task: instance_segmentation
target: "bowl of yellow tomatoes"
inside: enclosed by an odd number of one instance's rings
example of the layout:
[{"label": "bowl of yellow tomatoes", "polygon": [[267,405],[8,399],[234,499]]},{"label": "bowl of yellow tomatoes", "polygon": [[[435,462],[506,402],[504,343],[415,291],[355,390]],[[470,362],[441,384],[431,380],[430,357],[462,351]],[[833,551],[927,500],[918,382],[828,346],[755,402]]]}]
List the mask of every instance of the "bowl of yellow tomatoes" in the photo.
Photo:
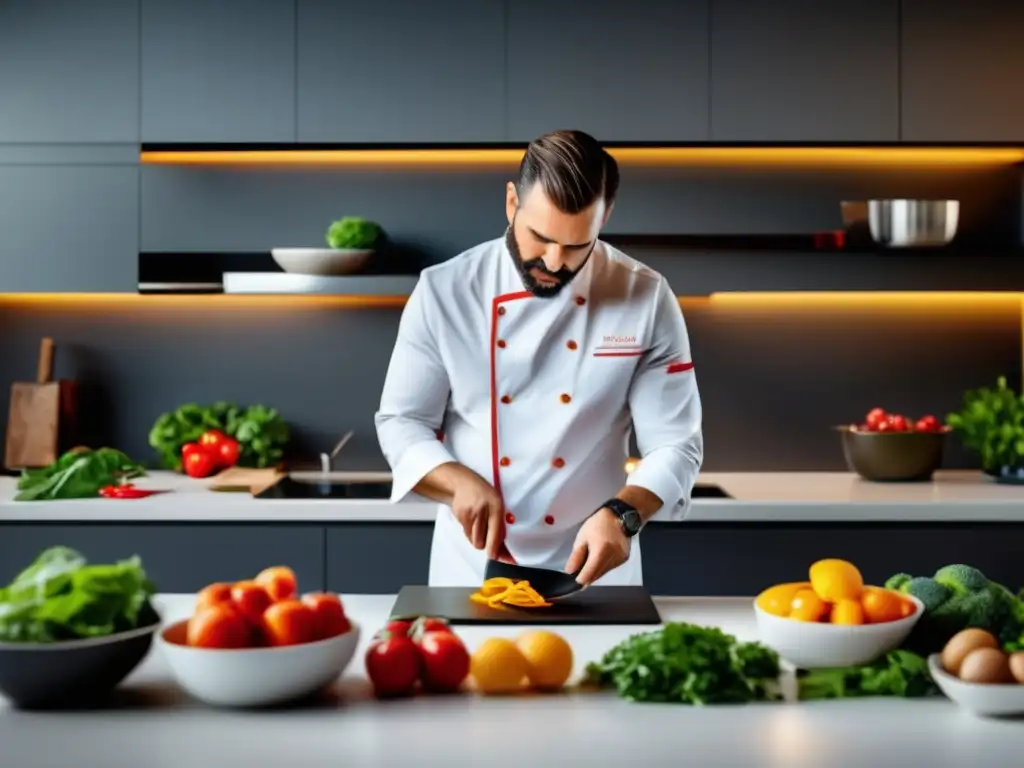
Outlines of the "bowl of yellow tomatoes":
[{"label": "bowl of yellow tomatoes", "polygon": [[754,608],[760,641],[777,651],[781,658],[798,668],[809,669],[854,666],[870,663],[902,644],[922,615],[925,606],[917,598],[880,587],[865,584],[859,570],[851,563],[837,559],[822,559],[811,565],[806,581],[781,583],[765,589],[754,599]]}]

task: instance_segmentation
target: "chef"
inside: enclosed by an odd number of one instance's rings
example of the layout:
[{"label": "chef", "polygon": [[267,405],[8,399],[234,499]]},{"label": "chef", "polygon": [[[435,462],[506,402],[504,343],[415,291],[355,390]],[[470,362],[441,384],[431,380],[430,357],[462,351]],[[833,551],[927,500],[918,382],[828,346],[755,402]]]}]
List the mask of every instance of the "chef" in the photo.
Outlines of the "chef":
[{"label": "chef", "polygon": [[[477,587],[482,583],[488,557],[573,573],[581,584],[641,585],[642,567],[637,535],[651,516],[682,518],[703,458],[702,413],[687,330],[676,295],[663,276],[598,239],[614,204],[619,178],[617,163],[590,135],[577,131],[559,131],[538,138],[527,147],[516,181],[507,183],[505,203],[508,227],[504,235],[423,271],[402,315],[375,422],[382,450],[393,471],[393,503],[413,493],[438,501],[428,580],[431,586]],[[628,476],[625,468],[631,427],[643,457]]]}]

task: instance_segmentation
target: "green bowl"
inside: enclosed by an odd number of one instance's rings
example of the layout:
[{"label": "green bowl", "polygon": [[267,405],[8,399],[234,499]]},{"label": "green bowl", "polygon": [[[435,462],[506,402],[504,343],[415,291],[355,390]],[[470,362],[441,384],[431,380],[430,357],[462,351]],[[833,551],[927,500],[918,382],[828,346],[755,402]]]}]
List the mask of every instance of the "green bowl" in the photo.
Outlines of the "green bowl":
[{"label": "green bowl", "polygon": [[849,469],[867,480],[877,482],[923,482],[931,480],[934,473],[942,464],[943,450],[948,429],[938,432],[875,432],[859,431],[851,427],[839,427],[845,459]]}]

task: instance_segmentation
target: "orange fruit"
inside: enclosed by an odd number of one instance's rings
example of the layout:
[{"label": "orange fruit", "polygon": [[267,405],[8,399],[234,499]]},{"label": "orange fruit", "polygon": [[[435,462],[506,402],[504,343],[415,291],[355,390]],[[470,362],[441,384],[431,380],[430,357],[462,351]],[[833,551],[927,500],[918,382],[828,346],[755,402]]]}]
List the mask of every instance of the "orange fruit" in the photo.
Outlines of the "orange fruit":
[{"label": "orange fruit", "polygon": [[842,600],[858,600],[863,588],[863,577],[857,568],[849,562],[837,559],[824,559],[816,562],[809,568],[809,575],[812,587],[819,597],[828,602],[837,603]]},{"label": "orange fruit", "polygon": [[489,638],[482,643],[472,653],[470,661],[470,673],[477,689],[483,694],[509,694],[519,691],[528,675],[529,663],[514,641],[506,638]]},{"label": "orange fruit", "polygon": [[829,608],[828,604],[823,600],[811,589],[804,588],[798,591],[794,596],[791,603],[791,609],[787,617],[800,621],[811,622],[817,622],[822,620],[828,612]]},{"label": "orange fruit", "polygon": [[861,625],[865,623],[865,614],[860,602],[852,599],[843,599],[833,604],[830,619],[831,624],[844,625]]},{"label": "orange fruit", "polygon": [[531,684],[536,688],[543,690],[556,690],[563,687],[572,673],[574,660],[572,648],[563,637],[553,632],[540,630],[531,630],[523,633],[516,639],[516,645],[528,663],[527,676]]},{"label": "orange fruit", "polygon": [[216,582],[205,587],[197,594],[193,612],[197,613],[205,608],[224,603],[230,603],[232,600],[232,585],[224,582]]},{"label": "orange fruit", "polygon": [[189,646],[213,649],[237,649],[249,647],[253,639],[251,629],[243,616],[228,603],[220,603],[201,608],[187,622],[186,641]]},{"label": "orange fruit", "polygon": [[771,615],[782,617],[788,617],[790,612],[793,599],[798,591],[810,588],[810,582],[796,582],[779,584],[768,588],[758,595],[756,599],[756,605],[762,610]]},{"label": "orange fruit", "polygon": [[860,602],[867,623],[882,623],[894,621],[903,618],[903,608],[906,601],[893,591],[879,587],[867,586],[862,592]]},{"label": "orange fruit", "polygon": [[255,583],[263,587],[274,602],[286,600],[294,598],[297,593],[297,579],[295,573],[288,566],[274,566],[262,570],[254,579]]},{"label": "orange fruit", "polygon": [[299,645],[320,640],[320,627],[317,616],[312,608],[298,600],[287,599],[272,604],[264,613],[262,630],[268,644],[272,646],[284,646]]}]

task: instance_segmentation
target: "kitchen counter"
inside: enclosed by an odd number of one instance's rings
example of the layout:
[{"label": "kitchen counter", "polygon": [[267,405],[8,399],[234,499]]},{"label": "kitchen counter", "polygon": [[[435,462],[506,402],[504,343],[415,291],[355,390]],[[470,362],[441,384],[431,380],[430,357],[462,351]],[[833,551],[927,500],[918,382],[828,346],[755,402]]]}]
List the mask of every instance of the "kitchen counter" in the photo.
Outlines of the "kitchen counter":
[{"label": "kitchen counter", "polygon": [[[684,522],[873,522],[1015,522],[1024,520],[1024,487],[998,484],[978,471],[942,471],[929,483],[870,483],[853,474],[824,472],[702,473],[698,485],[717,486],[731,498],[694,497]],[[155,472],[137,482],[138,486],[169,490],[173,492],[131,501],[99,499],[24,503],[14,502],[16,478],[0,477],[0,521],[130,522],[137,521],[188,522],[431,522],[437,506],[426,500],[390,504],[387,500],[354,500],[256,499],[248,494],[210,491],[211,481],[195,480],[168,472]],[[353,479],[390,480],[388,473],[352,473]]]},{"label": "kitchen counter", "polygon": [[[45,768],[71,764],[91,768],[248,768],[278,765],[326,766],[471,765],[622,765],[630,761],[653,766],[774,766],[826,768],[904,765],[922,766],[1007,765],[1019,750],[1024,729],[1019,722],[976,719],[941,697],[925,700],[859,700],[704,707],[629,704],[610,695],[593,693],[499,698],[473,695],[379,702],[371,698],[360,658],[371,634],[385,621],[393,595],[351,595],[344,598],[350,616],[364,627],[362,642],[351,665],[329,696],[297,708],[247,712],[214,710],[192,701],[174,687],[158,648],[124,684],[118,705],[102,711],[70,713],[30,713],[11,710],[0,701],[0,742],[11,768]],[[742,639],[756,639],[750,599],[656,599],[664,621],[681,620],[721,627]],[[577,672],[639,627],[560,627],[574,648]],[[517,627],[461,627],[457,630],[471,649],[490,635],[515,636]],[[187,615],[193,597],[169,594],[158,601],[167,621]]]}]

